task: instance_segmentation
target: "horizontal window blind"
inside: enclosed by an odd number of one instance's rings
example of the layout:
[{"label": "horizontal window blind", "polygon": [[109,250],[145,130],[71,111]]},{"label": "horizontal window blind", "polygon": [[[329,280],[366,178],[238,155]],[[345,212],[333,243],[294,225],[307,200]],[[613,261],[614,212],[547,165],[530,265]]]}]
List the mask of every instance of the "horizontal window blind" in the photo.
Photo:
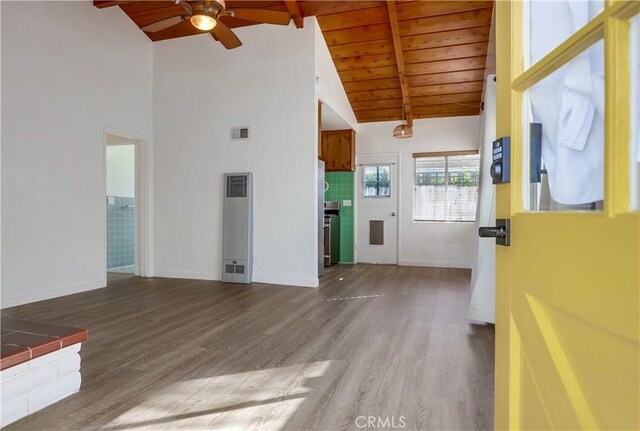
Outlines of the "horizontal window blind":
[{"label": "horizontal window blind", "polygon": [[476,216],[479,173],[479,155],[475,152],[457,152],[453,153],[420,153],[414,154],[415,171],[414,182],[413,221],[474,221]]}]

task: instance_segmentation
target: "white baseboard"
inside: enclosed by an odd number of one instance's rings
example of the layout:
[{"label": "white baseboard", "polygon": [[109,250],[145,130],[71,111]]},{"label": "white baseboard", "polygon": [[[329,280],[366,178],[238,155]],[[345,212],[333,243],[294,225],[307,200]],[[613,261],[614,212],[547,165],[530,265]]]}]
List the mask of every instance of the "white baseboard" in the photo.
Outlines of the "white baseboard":
[{"label": "white baseboard", "polygon": [[154,277],[176,278],[185,279],[205,280],[212,281],[221,281],[221,275],[216,273],[200,272],[183,271],[167,270],[155,270],[153,274]]},{"label": "white baseboard", "polygon": [[0,303],[0,308],[6,308],[34,302],[50,299],[58,297],[106,287],[107,284],[106,279],[102,279],[74,285],[55,288],[8,297],[2,297]]},{"label": "white baseboard", "polygon": [[473,265],[468,262],[462,262],[440,261],[425,261],[403,260],[399,260],[398,263],[399,266],[406,266],[427,267],[448,268],[467,269],[471,269]]},{"label": "white baseboard", "polygon": [[[318,287],[319,283],[318,278],[302,278],[275,276],[268,275],[254,274],[252,282],[259,283],[273,284],[293,286],[304,287]],[[166,270],[154,270],[154,276],[158,277],[174,278],[217,281],[221,281],[221,275],[214,273],[197,272]]]},{"label": "white baseboard", "polygon": [[258,274],[254,274],[252,282],[261,283],[283,285],[299,287],[308,287],[315,288],[319,286],[319,282],[318,278],[302,278],[288,277],[265,275]]}]

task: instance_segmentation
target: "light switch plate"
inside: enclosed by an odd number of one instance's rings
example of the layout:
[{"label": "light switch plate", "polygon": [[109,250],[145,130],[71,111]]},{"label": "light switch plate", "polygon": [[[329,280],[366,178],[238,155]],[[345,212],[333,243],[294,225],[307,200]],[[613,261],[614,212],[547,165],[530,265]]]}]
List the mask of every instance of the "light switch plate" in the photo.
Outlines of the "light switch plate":
[{"label": "light switch plate", "polygon": [[109,196],[108,199],[107,204],[110,205],[115,205],[115,197],[111,196]]},{"label": "light switch plate", "polygon": [[350,200],[343,200],[342,202],[342,206],[344,207],[348,207],[352,206],[352,201]]}]

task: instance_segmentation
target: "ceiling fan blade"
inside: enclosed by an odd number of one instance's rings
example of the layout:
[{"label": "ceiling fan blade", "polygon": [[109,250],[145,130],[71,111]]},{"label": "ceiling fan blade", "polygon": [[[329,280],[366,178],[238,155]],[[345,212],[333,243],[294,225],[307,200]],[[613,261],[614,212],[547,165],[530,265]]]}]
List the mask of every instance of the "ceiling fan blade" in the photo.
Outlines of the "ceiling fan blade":
[{"label": "ceiling fan blade", "polygon": [[176,16],[161,20],[143,27],[140,29],[146,32],[156,32],[162,30],[180,23],[186,20],[181,16]]},{"label": "ceiling fan blade", "polygon": [[224,47],[228,49],[233,49],[238,47],[242,45],[242,43],[238,37],[219,19],[215,28],[211,32],[214,38],[221,42]]},{"label": "ceiling fan blade", "polygon": [[227,11],[235,18],[256,22],[263,23],[281,25],[288,25],[290,21],[290,14],[287,12],[263,9],[245,9],[241,8],[239,9],[234,9]]}]

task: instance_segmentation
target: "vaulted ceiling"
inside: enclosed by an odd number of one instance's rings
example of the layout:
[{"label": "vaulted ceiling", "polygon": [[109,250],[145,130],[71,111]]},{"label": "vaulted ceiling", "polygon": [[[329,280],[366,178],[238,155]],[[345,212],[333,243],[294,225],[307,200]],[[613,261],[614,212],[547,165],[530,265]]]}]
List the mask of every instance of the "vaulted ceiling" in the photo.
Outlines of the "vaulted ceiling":
[{"label": "vaulted ceiling", "polygon": [[[229,1],[225,2],[227,8],[256,8],[288,11],[297,27],[301,27],[303,16],[316,16],[358,122],[368,122],[407,119],[476,115],[480,109],[493,5],[493,0],[417,1],[406,0],[370,1]],[[96,1],[96,7],[119,6],[140,27],[185,12],[182,7],[170,1]],[[187,36],[202,33],[187,21],[161,31],[147,34],[154,41]],[[222,20],[228,27],[235,28],[255,24],[251,22],[226,16]]]},{"label": "vaulted ceiling", "polygon": [[405,116],[409,118],[425,118],[479,114],[493,5],[492,1],[398,1],[394,2],[379,2],[372,7],[342,13],[318,14],[317,18],[353,109],[359,122],[394,120],[402,118],[404,104]]}]

